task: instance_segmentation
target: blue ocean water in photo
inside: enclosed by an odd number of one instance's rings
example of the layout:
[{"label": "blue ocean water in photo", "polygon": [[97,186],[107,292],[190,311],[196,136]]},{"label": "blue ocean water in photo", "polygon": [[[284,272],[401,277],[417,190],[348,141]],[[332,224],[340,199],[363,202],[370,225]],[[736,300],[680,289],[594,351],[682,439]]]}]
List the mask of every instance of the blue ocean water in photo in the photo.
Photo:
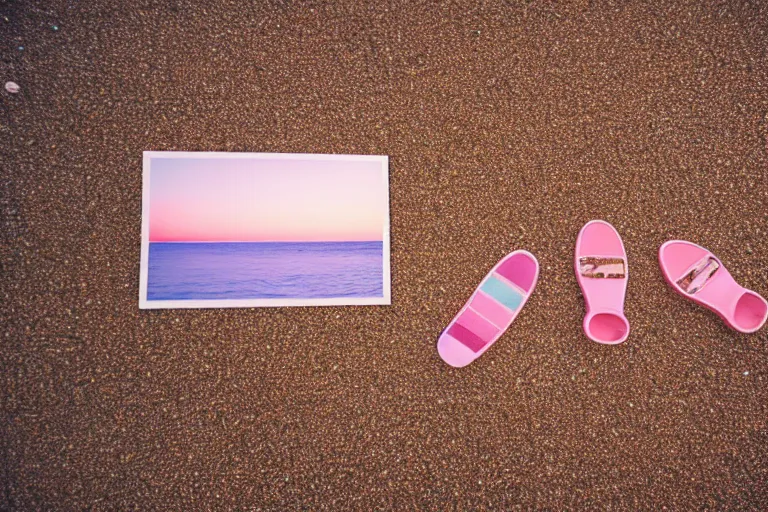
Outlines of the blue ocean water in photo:
[{"label": "blue ocean water in photo", "polygon": [[277,242],[253,243],[244,242],[228,243],[165,243],[151,242],[149,248],[148,277],[148,300],[294,298],[383,297],[383,242],[315,242],[311,243]]}]

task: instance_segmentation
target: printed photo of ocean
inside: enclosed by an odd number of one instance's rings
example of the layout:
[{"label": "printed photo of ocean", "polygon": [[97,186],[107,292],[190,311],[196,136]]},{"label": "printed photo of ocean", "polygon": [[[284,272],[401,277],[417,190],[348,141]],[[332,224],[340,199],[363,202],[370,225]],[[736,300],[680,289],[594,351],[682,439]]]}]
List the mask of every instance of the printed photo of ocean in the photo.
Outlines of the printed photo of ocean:
[{"label": "printed photo of ocean", "polygon": [[383,242],[370,242],[195,242],[150,242],[149,247],[147,300],[188,300],[302,298],[383,297]]}]

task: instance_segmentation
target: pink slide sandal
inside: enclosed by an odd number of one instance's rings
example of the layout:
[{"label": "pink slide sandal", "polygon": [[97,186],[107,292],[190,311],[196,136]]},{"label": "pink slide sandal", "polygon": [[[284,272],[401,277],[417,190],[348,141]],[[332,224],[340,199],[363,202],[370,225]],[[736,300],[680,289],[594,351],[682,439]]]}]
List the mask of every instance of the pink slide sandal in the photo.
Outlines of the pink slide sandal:
[{"label": "pink slide sandal", "polygon": [[619,344],[627,339],[630,329],[629,323],[623,312],[624,303],[628,279],[627,256],[621,238],[613,226],[603,220],[594,220],[587,223],[581,230],[577,238],[575,254],[575,267],[577,279],[585,299],[586,313],[583,323],[583,329],[588,338],[601,344]]},{"label": "pink slide sandal", "polygon": [[706,249],[687,241],[672,240],[665,243],[659,248],[659,261],[662,272],[669,285],[680,294],[714,311],[732,328],[743,333],[756,332],[764,325],[768,316],[768,302],[760,295],[739,285],[733,278],[719,259]]},{"label": "pink slide sandal", "polygon": [[436,346],[442,359],[448,364],[455,367],[464,367],[479,357],[492,346],[507,329],[525,304],[536,286],[539,272],[539,263],[532,254],[523,250],[518,250],[509,254],[496,264],[483,280],[465,305],[442,333]]}]

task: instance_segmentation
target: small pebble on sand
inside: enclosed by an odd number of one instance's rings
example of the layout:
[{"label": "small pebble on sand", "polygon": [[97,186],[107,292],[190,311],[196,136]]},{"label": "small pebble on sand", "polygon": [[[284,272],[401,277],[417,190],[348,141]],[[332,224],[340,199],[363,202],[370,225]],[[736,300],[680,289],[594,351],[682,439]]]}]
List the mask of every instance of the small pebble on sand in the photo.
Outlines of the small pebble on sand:
[{"label": "small pebble on sand", "polygon": [[14,94],[19,92],[20,91],[20,87],[17,83],[10,81],[5,83],[5,87],[6,91]]}]

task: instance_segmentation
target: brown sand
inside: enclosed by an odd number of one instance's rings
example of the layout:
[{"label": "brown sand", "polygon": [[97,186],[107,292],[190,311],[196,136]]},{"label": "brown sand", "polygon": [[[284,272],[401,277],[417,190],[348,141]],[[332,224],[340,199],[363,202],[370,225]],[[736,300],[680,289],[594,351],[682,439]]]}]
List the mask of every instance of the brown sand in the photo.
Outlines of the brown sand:
[{"label": "brown sand", "polygon": [[[718,254],[740,283],[768,295],[768,126],[768,3],[756,1],[666,3],[576,2],[567,7],[543,1],[425,2],[270,2],[86,1],[0,2],[1,79],[19,83],[20,94],[1,93],[3,303],[0,510],[455,509],[767,509],[768,496],[768,330],[748,337],[729,330],[716,316],[676,296],[664,283],[655,258],[659,245],[670,237],[694,240]],[[138,306],[142,150],[201,150],[388,154],[391,158],[393,306],[365,307],[141,312]],[[529,249],[539,257],[543,271],[535,294],[509,332],[473,366],[457,371],[440,362],[435,339],[489,267],[515,247]],[[633,334],[623,346],[607,347],[587,341],[580,330],[584,307],[572,271],[572,250],[580,225],[592,218],[606,218],[621,231],[629,254],[631,277],[626,308]]]}]

